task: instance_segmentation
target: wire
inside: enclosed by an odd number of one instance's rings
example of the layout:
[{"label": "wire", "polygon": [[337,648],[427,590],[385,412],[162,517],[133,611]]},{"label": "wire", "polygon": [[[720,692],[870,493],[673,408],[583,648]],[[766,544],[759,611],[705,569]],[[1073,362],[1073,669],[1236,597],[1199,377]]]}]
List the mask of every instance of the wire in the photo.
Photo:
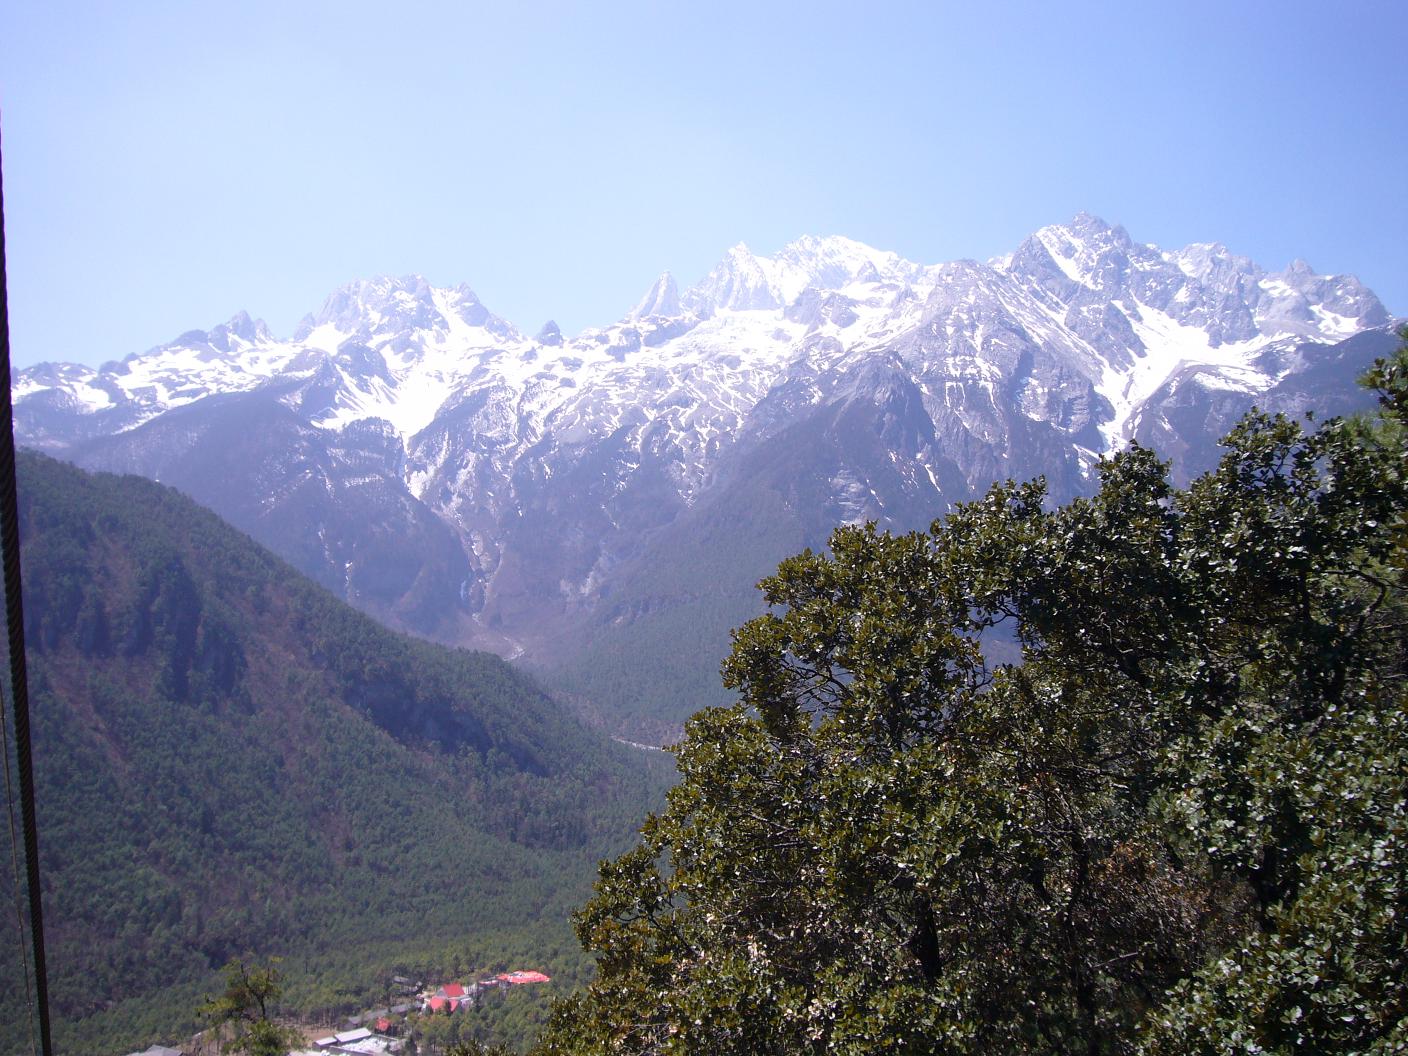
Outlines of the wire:
[{"label": "wire", "polygon": [[0,545],[3,549],[4,588],[11,677],[16,760],[19,777],[28,888],[32,962],[42,1056],[52,1056],[38,852],[38,840],[32,762],[19,547],[7,293],[4,232],[3,154],[0,150],[0,373],[4,374],[0,387]]},{"label": "wire", "polygon": [[26,1006],[28,1012],[31,1055],[35,1053],[36,1033],[36,1012],[30,974],[29,955],[25,940],[26,932],[21,892],[22,884],[20,858],[20,845],[15,816],[9,723],[3,687],[0,687],[0,747],[4,756],[4,777],[13,884],[12,888],[17,927],[16,938],[20,951],[24,981]]}]

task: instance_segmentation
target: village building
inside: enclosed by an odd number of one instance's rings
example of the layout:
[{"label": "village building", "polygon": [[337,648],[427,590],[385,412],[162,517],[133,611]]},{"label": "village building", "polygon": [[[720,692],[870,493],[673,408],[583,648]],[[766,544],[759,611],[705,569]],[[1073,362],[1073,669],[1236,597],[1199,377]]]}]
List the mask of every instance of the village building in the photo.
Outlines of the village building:
[{"label": "village building", "polygon": [[374,1035],[367,1038],[335,1047],[332,1051],[343,1056],[394,1056],[401,1051],[402,1043],[394,1039]]},{"label": "village building", "polygon": [[506,981],[509,985],[521,985],[533,983],[545,983],[551,981],[550,977],[540,971],[516,971],[502,974],[496,978]]},{"label": "village building", "polygon": [[331,1037],[320,1039],[315,1042],[317,1055],[334,1054],[341,1056],[393,1056],[401,1051],[402,1041],[376,1034],[364,1027],[354,1030],[341,1032]]}]

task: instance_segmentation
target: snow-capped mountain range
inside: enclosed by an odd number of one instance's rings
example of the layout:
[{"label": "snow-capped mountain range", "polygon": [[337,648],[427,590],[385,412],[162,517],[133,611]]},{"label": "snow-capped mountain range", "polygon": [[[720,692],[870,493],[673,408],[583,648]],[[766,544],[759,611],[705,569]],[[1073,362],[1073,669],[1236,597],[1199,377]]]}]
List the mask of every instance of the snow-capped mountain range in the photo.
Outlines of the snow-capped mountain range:
[{"label": "snow-capped mountain range", "polygon": [[[1215,243],[1169,251],[1133,241],[1123,229],[1084,214],[1033,234],[1012,253],[992,261],[921,265],[841,237],[804,237],[767,257],[735,245],[703,280],[682,292],[667,272],[620,322],[566,338],[551,321],[531,338],[486,308],[467,285],[440,290],[417,277],[360,281],[339,289],[286,340],[246,315],[99,368],[47,363],[20,372],[13,387],[19,440],[95,466],[140,472],[184,487],[345,595],[385,617],[439,636],[528,649],[575,613],[610,614],[614,578],[648,560],[651,547],[732,494],[771,457],[787,452],[793,504],[813,493],[815,510],[797,511],[803,542],[836,521],[873,518],[904,527],[919,525],[998,478],[1046,473],[1059,497],[1083,490],[1098,458],[1137,438],[1169,452],[1184,475],[1207,463],[1211,439],[1254,401],[1305,405],[1296,379],[1331,373],[1352,394],[1354,367],[1343,343],[1369,330],[1390,346],[1390,316],[1376,296],[1352,277],[1318,275],[1301,261],[1273,273]],[[414,540],[439,556],[408,559],[403,551]]]}]

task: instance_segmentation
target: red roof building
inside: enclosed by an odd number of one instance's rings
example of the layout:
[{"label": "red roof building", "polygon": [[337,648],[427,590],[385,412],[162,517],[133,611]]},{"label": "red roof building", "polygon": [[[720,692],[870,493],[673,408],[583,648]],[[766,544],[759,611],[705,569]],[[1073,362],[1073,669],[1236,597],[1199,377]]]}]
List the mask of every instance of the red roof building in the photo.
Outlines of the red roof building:
[{"label": "red roof building", "polygon": [[427,1003],[427,1007],[432,1014],[441,1011],[449,1011],[449,1001],[443,997],[436,996],[429,999]]},{"label": "red roof building", "polygon": [[390,1019],[386,1017],[381,1017],[375,1021],[375,1030],[379,1033],[384,1034],[390,1030],[392,1023]]},{"label": "red roof building", "polygon": [[441,991],[446,998],[462,998],[465,994],[465,990],[462,984],[456,982],[454,983],[446,984]]},{"label": "red roof building", "polygon": [[501,974],[496,977],[512,985],[519,985],[531,983],[543,983],[551,981],[549,976],[537,971],[515,971]]}]

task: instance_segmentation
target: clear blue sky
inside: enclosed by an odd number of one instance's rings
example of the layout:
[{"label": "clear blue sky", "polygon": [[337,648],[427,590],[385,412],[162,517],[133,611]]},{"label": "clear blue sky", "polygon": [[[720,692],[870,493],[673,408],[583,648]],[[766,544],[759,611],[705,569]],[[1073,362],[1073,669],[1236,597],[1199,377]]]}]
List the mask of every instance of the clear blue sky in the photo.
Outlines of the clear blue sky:
[{"label": "clear blue sky", "polygon": [[569,333],[622,316],[663,269],[689,284],[740,239],[765,253],[804,233],[843,234],[924,262],[1001,254],[1037,227],[1088,210],[1166,247],[1216,239],[1274,269],[1302,256],[1320,271],[1355,272],[1397,313],[1408,313],[1408,3],[867,3],[597,2],[577,4],[380,2],[94,3],[11,0],[0,8],[0,93],[14,362],[115,359],[247,309],[284,336],[335,287],[357,277],[418,272],[437,284],[470,283],[489,307],[531,333],[551,316]]}]

